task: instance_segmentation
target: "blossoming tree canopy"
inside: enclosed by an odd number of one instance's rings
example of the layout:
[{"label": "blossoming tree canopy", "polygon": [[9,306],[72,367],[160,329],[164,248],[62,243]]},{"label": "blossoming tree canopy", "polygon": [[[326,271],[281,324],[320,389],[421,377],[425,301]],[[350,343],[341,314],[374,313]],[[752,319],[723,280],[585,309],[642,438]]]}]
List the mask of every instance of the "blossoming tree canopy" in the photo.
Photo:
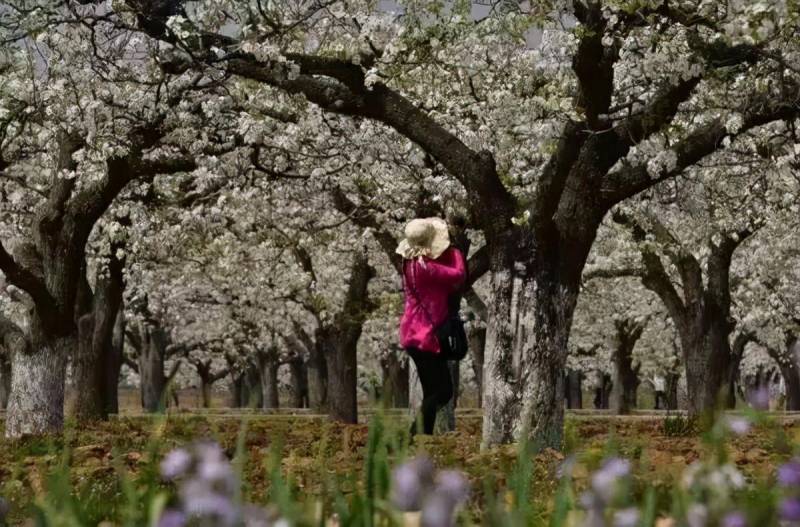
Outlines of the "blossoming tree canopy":
[{"label": "blossoming tree canopy", "polygon": [[[388,11],[371,2],[264,2],[144,0],[58,2],[39,0],[35,9],[13,9],[0,15],[10,73],[4,80],[0,116],[5,124],[0,167],[4,177],[3,239],[53,231],[51,236],[34,236],[33,267],[3,244],[0,267],[10,283],[27,293],[36,308],[29,331],[37,359],[12,397],[11,416],[25,409],[59,407],[57,388],[43,396],[29,386],[63,385],[60,365],[49,379],[41,364],[60,364],[78,339],[76,302],[91,234],[90,266],[109,263],[115,228],[93,230],[117,197],[121,216],[130,218],[133,235],[126,250],[129,280],[172,325],[181,326],[194,297],[234,306],[242,343],[256,344],[269,333],[246,329],[257,319],[292,319],[292,334],[310,351],[333,345],[332,329],[357,342],[376,291],[391,291],[392,269],[386,258],[392,232],[417,211],[463,209],[488,277],[478,287],[487,307],[483,440],[488,444],[513,441],[526,433],[539,446],[559,446],[563,421],[563,376],[583,271],[604,221],[614,206],[634,217],[651,202],[635,202],[639,194],[666,196],[676,181],[701,173],[720,188],[700,182],[682,189],[687,207],[654,209],[658,222],[670,227],[694,207],[714,206],[713,213],[758,220],[773,213],[768,197],[736,195],[736,182],[756,155],[765,164],[795,153],[798,85],[797,5],[790,2],[738,3],[725,10],[714,2],[514,1],[476,21],[469,2],[457,1],[444,10],[438,3],[410,0]],[[7,428],[13,434],[59,428],[61,411],[52,410]],[[773,173],[763,169],[764,188],[778,188],[793,170],[786,163]],[[355,343],[334,353],[332,368],[350,372]],[[754,214],[716,203],[722,194],[735,194]],[[349,380],[346,394],[347,420],[354,418]],[[180,294],[156,293],[162,282]],[[706,244],[690,232],[689,245]],[[261,273],[241,273],[257,264]]]},{"label": "blossoming tree canopy", "polygon": [[[749,132],[772,122],[795,120],[797,111],[784,95],[796,91],[796,51],[789,35],[797,20],[796,8],[788,3],[743,4],[728,11],[706,2],[687,3],[679,8],[660,2],[632,5],[597,2],[536,2],[475,24],[464,2],[446,13],[414,1],[404,6],[403,17],[374,11],[370,4],[333,4],[311,16],[304,10],[239,12],[225,8],[225,2],[201,3],[189,12],[178,2],[127,2],[138,15],[137,24],[152,36],[173,46],[172,72],[202,67],[182,54],[185,49],[214,67],[301,96],[330,112],[379,121],[416,143],[461,183],[473,207],[473,223],[484,231],[491,253],[493,277],[488,342],[485,442],[506,442],[524,430],[546,443],[557,443],[561,424],[560,381],[547,375],[566,359],[566,345],[581,272],[599,224],[612,206],[663,180],[671,179]],[[523,33],[534,24],[553,27],[567,15],[577,24],[557,34],[539,49],[529,49]],[[510,314],[519,308],[527,315],[515,318],[534,328],[529,339],[513,339],[518,330]],[[510,371],[502,357],[510,354],[522,357]],[[642,158],[641,153],[652,143],[658,154]],[[477,69],[487,62],[505,67]],[[232,34],[221,27],[236,27]]]}]

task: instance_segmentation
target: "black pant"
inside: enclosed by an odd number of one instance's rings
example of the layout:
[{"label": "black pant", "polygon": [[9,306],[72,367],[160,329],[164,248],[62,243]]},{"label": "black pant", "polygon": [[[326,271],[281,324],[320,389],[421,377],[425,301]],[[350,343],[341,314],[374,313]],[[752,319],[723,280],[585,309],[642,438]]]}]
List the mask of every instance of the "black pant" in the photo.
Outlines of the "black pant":
[{"label": "black pant", "polygon": [[[437,411],[447,405],[454,395],[453,385],[447,360],[439,355],[411,348],[406,350],[413,361],[416,367],[423,391],[423,399],[421,409],[424,434],[433,434]],[[412,436],[417,433],[417,425],[416,421],[412,424],[411,431]]]}]

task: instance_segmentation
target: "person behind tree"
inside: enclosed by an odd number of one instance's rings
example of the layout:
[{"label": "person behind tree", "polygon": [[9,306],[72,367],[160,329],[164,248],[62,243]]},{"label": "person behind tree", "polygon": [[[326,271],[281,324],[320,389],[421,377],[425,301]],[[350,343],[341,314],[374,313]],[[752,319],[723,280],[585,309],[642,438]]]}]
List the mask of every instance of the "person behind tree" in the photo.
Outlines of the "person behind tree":
[{"label": "person behind tree", "polygon": [[[453,396],[453,386],[446,360],[452,359],[448,350],[443,351],[437,336],[437,330],[447,319],[452,310],[450,305],[466,280],[466,265],[463,252],[451,246],[447,223],[438,218],[413,219],[405,228],[405,236],[396,250],[403,258],[403,274],[405,298],[404,307],[399,330],[400,342],[415,364],[422,387],[423,397],[421,409],[423,430],[425,434],[433,434],[437,411],[445,406]],[[411,436],[417,434],[417,421],[411,427]]]}]

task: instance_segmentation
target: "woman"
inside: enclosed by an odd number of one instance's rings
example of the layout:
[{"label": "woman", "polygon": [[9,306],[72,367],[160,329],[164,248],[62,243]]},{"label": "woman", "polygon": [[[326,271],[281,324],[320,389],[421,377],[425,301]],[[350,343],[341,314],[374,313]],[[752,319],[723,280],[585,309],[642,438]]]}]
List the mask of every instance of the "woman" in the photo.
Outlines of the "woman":
[{"label": "woman", "polygon": [[[424,434],[432,434],[438,410],[445,406],[453,396],[453,386],[445,357],[436,336],[436,329],[448,318],[448,298],[459,290],[465,281],[466,271],[464,256],[457,248],[451,246],[446,222],[438,218],[414,219],[405,227],[405,238],[399,245],[396,252],[403,257],[403,274],[405,297],[404,311],[400,324],[400,342],[415,364],[423,391],[423,400],[421,409]],[[412,437],[417,431],[416,421],[411,429]]]}]

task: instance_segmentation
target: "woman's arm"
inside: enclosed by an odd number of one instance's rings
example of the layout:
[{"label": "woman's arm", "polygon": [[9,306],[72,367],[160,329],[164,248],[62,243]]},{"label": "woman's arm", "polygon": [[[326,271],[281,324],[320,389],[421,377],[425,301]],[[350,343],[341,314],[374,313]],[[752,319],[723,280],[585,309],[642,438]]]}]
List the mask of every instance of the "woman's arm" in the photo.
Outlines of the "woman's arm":
[{"label": "woman's arm", "polygon": [[427,261],[426,264],[427,271],[433,280],[448,285],[451,291],[457,290],[464,282],[466,278],[466,263],[463,255],[459,249],[451,248],[438,259]]}]

